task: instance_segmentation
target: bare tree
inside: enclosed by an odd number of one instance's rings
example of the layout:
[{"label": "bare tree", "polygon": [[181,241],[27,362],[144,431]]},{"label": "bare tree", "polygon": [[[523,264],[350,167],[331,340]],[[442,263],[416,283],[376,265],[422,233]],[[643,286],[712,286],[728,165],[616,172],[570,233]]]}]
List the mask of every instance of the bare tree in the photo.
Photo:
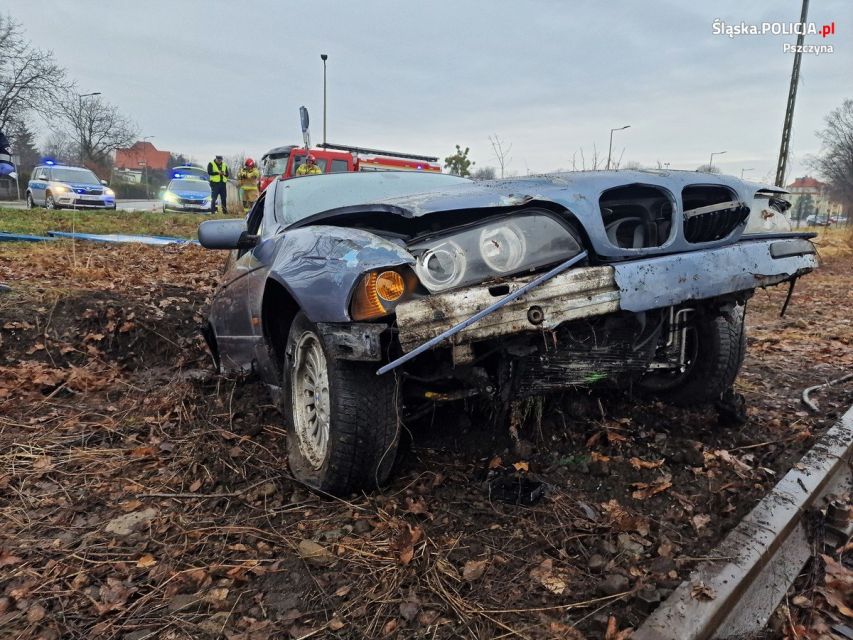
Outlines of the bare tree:
[{"label": "bare tree", "polygon": [[64,164],[74,164],[79,158],[74,140],[69,137],[69,135],[61,131],[54,131],[49,136],[41,148],[42,155]]},{"label": "bare tree", "polygon": [[0,15],[0,129],[4,129],[13,120],[22,121],[25,114],[31,110],[45,115],[51,110],[60,92],[68,89],[71,85],[66,78],[65,70],[56,63],[52,52],[34,48],[24,36],[23,28],[9,16]]},{"label": "bare tree", "polygon": [[717,174],[721,174],[721,170],[717,167],[709,164],[704,164],[697,167],[696,171],[701,172]]},{"label": "bare tree", "polygon": [[853,99],[845,99],[841,106],[828,114],[825,119],[826,127],[815,133],[822,142],[821,154],[809,159],[809,164],[821,174],[828,182],[830,195],[839,201],[847,208],[853,206]]},{"label": "bare tree", "polygon": [[475,180],[492,180],[496,178],[497,171],[496,171],[495,167],[488,166],[484,166],[474,170],[471,174],[471,178]]},{"label": "bare tree", "polygon": [[[589,170],[597,170],[605,165],[606,159],[599,156],[596,145],[593,145],[593,153],[590,159],[590,167],[587,166],[587,159],[582,146],[577,153],[580,153],[580,170],[584,171]],[[572,171],[577,170],[576,159],[575,155],[573,153],[572,162]]]},{"label": "bare tree", "polygon": [[505,169],[511,159],[509,155],[513,145],[510,142],[507,146],[506,142],[501,140],[496,133],[494,137],[490,136],[488,138],[493,150],[496,159],[500,169],[500,177],[505,178]]},{"label": "bare tree", "polygon": [[78,158],[81,163],[89,161],[102,166],[106,165],[110,154],[114,149],[131,146],[138,134],[137,126],[120,113],[117,107],[96,96],[83,97],[71,91],[67,91],[57,105],[57,116],[51,124],[56,131],[63,132],[76,141]]}]

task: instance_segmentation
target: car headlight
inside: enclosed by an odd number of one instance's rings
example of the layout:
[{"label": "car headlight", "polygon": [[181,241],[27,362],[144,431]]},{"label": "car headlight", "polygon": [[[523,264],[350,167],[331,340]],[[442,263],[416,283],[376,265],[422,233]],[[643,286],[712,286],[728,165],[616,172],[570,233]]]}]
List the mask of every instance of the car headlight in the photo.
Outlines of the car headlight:
[{"label": "car headlight", "polygon": [[579,242],[568,228],[549,213],[533,211],[493,220],[462,231],[414,243],[408,249],[416,256],[415,271],[422,284],[432,293],[480,282],[494,277],[510,275],[566,260],[578,254],[582,249]]},{"label": "car headlight", "polygon": [[512,222],[498,227],[488,227],[482,230],[479,240],[481,254],[486,265],[497,272],[504,273],[511,272],[520,266],[525,256],[526,250],[526,243],[525,236]]},{"label": "car headlight", "polygon": [[444,290],[457,285],[465,273],[467,261],[463,249],[455,242],[448,240],[428,249],[421,255],[418,261],[416,270],[420,279],[429,290]]},{"label": "car headlight", "polygon": [[55,193],[67,193],[71,191],[70,187],[66,185],[58,183],[51,183],[50,190]]},{"label": "car headlight", "polygon": [[166,191],[163,197],[164,201],[172,203],[176,203],[180,200],[179,199],[177,195],[169,191]]},{"label": "car headlight", "polygon": [[105,196],[110,197],[114,197],[115,193],[111,188],[105,187],[103,192]]}]

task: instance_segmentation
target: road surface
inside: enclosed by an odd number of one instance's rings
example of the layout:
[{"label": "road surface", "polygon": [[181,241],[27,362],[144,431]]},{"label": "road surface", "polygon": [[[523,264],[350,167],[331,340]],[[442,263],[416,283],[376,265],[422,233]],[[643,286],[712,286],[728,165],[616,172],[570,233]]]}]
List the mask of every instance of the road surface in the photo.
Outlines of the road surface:
[{"label": "road surface", "polygon": [[[162,209],[162,201],[158,200],[127,200],[119,199],[117,202],[117,209],[123,211],[158,211]],[[21,209],[26,208],[26,202],[22,200],[20,201],[0,201],[0,208],[8,208]]]}]

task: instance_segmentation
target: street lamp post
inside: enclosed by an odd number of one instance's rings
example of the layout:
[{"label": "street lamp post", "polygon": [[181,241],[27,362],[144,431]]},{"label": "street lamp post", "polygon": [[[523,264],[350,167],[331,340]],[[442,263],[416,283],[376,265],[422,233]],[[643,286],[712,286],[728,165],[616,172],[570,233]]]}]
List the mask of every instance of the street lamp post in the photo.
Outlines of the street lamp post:
[{"label": "street lamp post", "polygon": [[326,144],[327,138],[326,140],[327,108],[327,93],[326,70],[326,62],[328,58],[328,54],[321,54],[321,59],[323,62],[323,143]]},{"label": "street lamp post", "polygon": [[83,148],[84,144],[82,120],[83,114],[83,98],[97,96],[101,95],[101,92],[92,92],[90,93],[78,95],[78,106],[79,104],[78,112],[80,119],[79,126],[80,124],[80,148],[79,152],[80,164],[83,165],[84,159],[84,152]]},{"label": "street lamp post", "polygon": [[713,152],[711,153],[708,167],[709,167],[709,173],[713,166],[713,157],[716,155],[721,155],[726,153],[728,151],[723,151],[719,152]]},{"label": "street lamp post", "polygon": [[[146,192],[146,199],[150,199],[150,185],[149,185],[147,168],[148,166],[147,160],[147,156],[144,156],[142,164],[143,168],[144,177]],[[144,143],[148,140],[156,137],[152,135],[143,137],[143,154],[145,154]]]},{"label": "street lamp post", "polygon": [[610,169],[611,161],[613,132],[617,130],[623,130],[631,127],[629,125],[625,125],[625,126],[617,128],[610,129],[609,148],[608,152],[607,169],[608,170]]}]

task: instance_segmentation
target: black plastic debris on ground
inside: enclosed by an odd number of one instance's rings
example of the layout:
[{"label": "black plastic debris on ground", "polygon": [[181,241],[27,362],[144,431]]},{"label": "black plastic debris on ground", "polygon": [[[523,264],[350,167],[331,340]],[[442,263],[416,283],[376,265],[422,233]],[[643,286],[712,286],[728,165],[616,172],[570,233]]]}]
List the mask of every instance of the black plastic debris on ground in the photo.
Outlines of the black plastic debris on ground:
[{"label": "black plastic debris on ground", "polygon": [[527,506],[531,506],[537,503],[546,493],[546,486],[543,482],[532,479],[525,474],[506,470],[490,470],[486,479],[486,488],[490,500],[497,500],[506,503]]}]

